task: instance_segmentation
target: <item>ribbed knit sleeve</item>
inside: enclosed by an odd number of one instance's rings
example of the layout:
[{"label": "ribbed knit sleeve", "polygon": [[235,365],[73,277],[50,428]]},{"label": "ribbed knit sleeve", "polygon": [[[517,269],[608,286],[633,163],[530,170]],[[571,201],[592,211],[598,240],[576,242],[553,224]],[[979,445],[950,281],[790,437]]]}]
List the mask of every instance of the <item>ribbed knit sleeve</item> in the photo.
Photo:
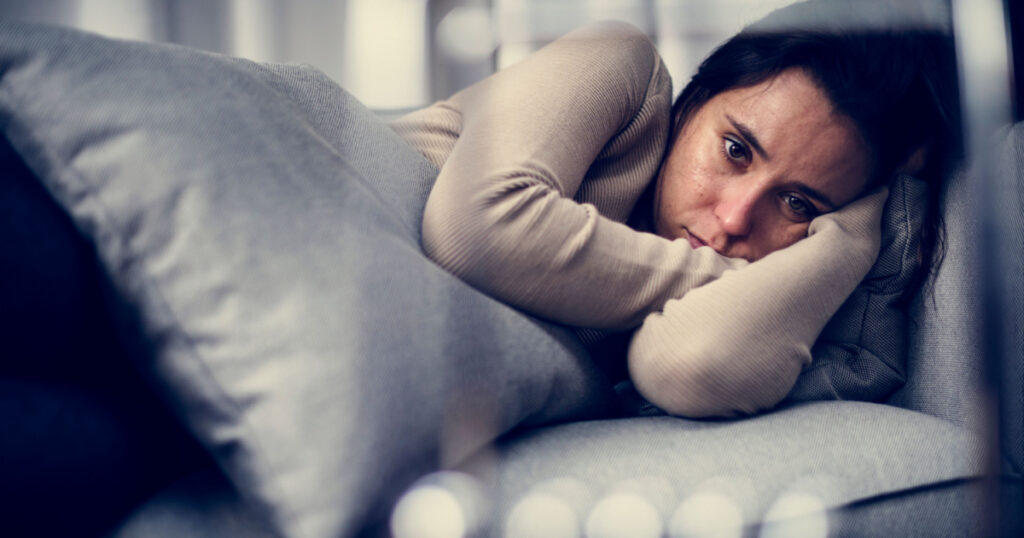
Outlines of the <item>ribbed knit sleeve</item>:
[{"label": "ribbed knit sleeve", "polygon": [[816,218],[811,224],[807,238],[669,302],[663,312],[650,314],[631,340],[628,360],[629,372],[639,392],[652,403],[673,414],[688,416],[729,416],[753,413],[774,406],[790,391],[803,367],[811,362],[811,347],[825,325],[870,269],[878,253],[881,236],[881,215],[888,191],[884,189],[842,209]]},{"label": "ribbed knit sleeve", "polygon": [[460,92],[448,100],[393,122],[395,130],[441,168],[427,203],[423,223],[423,250],[438,264],[483,291],[533,313],[563,323],[596,328],[632,328],[672,299],[721,276],[726,270],[747,265],[744,261],[727,259],[707,248],[694,250],[683,240],[673,241],[634,230],[623,224],[642,192],[654,178],[668,142],[671,79],[652,43],[637,29],[621,23],[603,23],[571,33],[525,59]]}]

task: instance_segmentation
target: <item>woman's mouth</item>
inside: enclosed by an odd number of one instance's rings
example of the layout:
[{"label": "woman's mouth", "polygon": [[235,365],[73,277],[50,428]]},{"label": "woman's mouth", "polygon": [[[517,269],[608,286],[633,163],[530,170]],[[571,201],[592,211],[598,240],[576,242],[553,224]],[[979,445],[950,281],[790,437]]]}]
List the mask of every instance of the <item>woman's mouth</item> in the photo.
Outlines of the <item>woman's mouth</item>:
[{"label": "woman's mouth", "polygon": [[708,246],[708,244],[690,231],[684,228],[686,232],[688,240],[692,248],[696,249],[703,246]]}]

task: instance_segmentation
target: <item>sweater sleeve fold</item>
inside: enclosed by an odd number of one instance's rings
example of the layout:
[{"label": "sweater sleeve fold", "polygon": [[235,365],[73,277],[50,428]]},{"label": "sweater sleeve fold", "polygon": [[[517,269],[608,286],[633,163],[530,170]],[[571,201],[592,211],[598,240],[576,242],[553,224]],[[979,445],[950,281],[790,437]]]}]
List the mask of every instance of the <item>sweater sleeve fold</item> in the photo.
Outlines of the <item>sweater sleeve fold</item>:
[{"label": "sweater sleeve fold", "polygon": [[[424,212],[423,249],[438,264],[484,292],[530,312],[558,322],[587,327],[623,329],[638,326],[645,316],[662,308],[666,302],[747,262],[727,259],[708,249],[693,250],[685,241],[673,241],[631,229],[622,223],[658,170],[667,143],[672,89],[668,74],[652,43],[638,30],[622,23],[605,23],[570,33],[524,60],[460,92],[437,106],[444,114],[424,114],[396,122],[395,129],[413,143],[429,145],[424,154],[444,161]],[[443,135],[458,131],[455,141]]]},{"label": "sweater sleeve fold", "polygon": [[775,406],[791,389],[803,367],[811,362],[811,347],[830,318],[868,272],[877,256],[881,238],[881,214],[888,192],[885,188],[840,210],[814,219],[807,238],[676,299],[670,300],[663,311],[649,315],[630,342],[628,362],[630,374],[640,394],[669,413],[692,417],[745,415]]}]

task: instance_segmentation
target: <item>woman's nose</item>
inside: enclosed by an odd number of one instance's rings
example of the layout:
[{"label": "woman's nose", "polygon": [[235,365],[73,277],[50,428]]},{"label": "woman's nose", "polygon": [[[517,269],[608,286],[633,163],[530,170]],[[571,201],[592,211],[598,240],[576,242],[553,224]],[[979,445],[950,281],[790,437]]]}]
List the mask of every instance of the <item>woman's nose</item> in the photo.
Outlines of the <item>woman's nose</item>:
[{"label": "woman's nose", "polygon": [[754,223],[754,212],[759,195],[756,189],[748,187],[738,187],[724,190],[720,193],[719,199],[714,211],[722,229],[728,235],[741,237],[749,234]]}]

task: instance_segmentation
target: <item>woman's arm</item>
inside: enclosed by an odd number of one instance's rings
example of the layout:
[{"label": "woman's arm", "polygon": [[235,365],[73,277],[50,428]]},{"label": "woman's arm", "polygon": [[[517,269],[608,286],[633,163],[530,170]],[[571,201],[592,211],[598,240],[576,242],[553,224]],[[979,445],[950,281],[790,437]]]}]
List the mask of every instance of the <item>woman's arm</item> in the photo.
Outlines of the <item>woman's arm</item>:
[{"label": "woman's arm", "polygon": [[629,348],[629,370],[637,390],[652,403],[673,414],[688,416],[726,416],[752,413],[776,405],[792,387],[803,366],[811,361],[810,349],[826,323],[871,268],[879,250],[881,213],[887,196],[886,188],[838,211],[818,217],[811,224],[807,238],[667,303],[664,312],[651,314],[635,334]]},{"label": "woman's arm", "polygon": [[[441,266],[485,292],[538,315],[564,323],[599,328],[629,328],[638,325],[647,314],[661,309],[667,301],[718,277],[726,270],[746,263],[721,257],[709,249],[695,251],[684,241],[670,241],[651,234],[637,232],[607,216],[607,212],[622,221],[656,173],[667,143],[671,93],[669,77],[654,47],[643,33],[627,25],[617,23],[592,26],[565,36],[521,62],[462,91],[440,106],[449,124],[418,130],[399,121],[395,129],[424,147],[433,136],[439,144],[425,152],[437,162],[446,151],[444,140],[454,140],[427,203],[423,223],[423,248]],[[573,197],[610,200],[602,216],[594,205],[576,202]],[[459,129],[457,140],[449,136]]]}]

